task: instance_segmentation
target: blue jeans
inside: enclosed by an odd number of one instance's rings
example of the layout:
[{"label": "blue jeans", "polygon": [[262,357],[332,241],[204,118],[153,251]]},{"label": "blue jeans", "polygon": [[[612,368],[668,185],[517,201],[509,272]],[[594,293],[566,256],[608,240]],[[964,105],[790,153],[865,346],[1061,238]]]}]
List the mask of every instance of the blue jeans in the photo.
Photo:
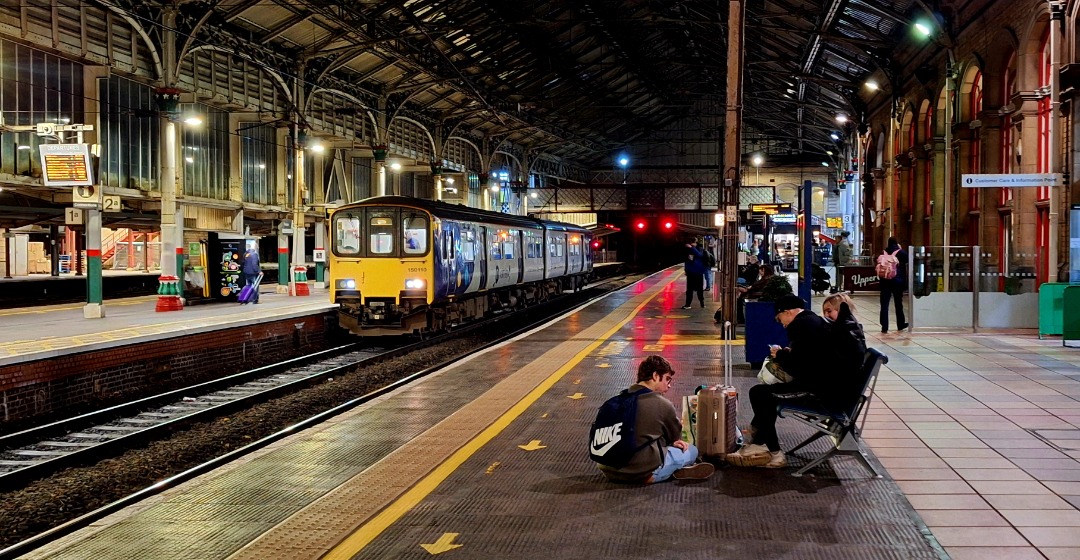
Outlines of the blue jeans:
[{"label": "blue jeans", "polygon": [[662,463],[652,474],[654,483],[664,481],[671,477],[676,470],[692,465],[698,456],[698,450],[694,445],[690,444],[685,452],[673,446],[666,447],[665,455]]}]

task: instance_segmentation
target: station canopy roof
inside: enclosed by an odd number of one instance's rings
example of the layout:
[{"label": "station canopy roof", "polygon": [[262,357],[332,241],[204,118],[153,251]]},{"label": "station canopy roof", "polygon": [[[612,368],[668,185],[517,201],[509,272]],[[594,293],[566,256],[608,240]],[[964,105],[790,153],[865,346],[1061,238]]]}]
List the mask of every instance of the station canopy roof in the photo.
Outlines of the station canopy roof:
[{"label": "station canopy roof", "polygon": [[[390,110],[428,124],[476,131],[498,141],[505,140],[589,167],[610,167],[619,150],[629,150],[636,159],[658,154],[680,154],[680,145],[723,138],[728,0],[339,0],[231,0],[181,3],[182,26],[200,43],[220,43],[256,58],[303,64],[304,79],[312,86],[342,88],[367,103],[386,95]],[[860,112],[858,91],[869,74],[885,66],[914,10],[929,9],[923,0],[747,0],[747,27],[745,40],[744,137],[773,146],[774,152],[817,157],[835,145],[829,134],[840,129],[835,116]]]}]

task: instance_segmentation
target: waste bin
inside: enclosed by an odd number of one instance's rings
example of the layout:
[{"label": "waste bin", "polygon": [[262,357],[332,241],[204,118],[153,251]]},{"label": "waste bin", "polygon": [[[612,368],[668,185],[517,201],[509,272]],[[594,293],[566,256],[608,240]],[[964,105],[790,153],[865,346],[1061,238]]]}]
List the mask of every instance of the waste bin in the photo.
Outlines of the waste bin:
[{"label": "waste bin", "polygon": [[1062,325],[1063,345],[1070,347],[1080,347],[1080,285],[1068,285],[1063,292]]},{"label": "waste bin", "polygon": [[1071,285],[1067,283],[1054,283],[1048,282],[1040,285],[1039,292],[1039,337],[1041,338],[1047,335],[1063,335],[1064,290]]}]

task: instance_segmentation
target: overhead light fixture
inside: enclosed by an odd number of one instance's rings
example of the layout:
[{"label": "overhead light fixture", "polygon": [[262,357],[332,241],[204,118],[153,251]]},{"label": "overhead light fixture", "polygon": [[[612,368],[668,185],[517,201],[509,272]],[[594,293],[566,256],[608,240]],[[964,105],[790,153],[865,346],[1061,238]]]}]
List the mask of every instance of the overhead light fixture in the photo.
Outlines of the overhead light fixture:
[{"label": "overhead light fixture", "polygon": [[621,167],[626,168],[628,165],[630,161],[627,155],[620,155],[617,160],[618,165]]},{"label": "overhead light fixture", "polygon": [[821,162],[821,165],[824,167],[828,167],[831,165],[827,162]]},{"label": "overhead light fixture", "polygon": [[494,192],[498,192],[499,190],[499,186],[497,185],[492,185],[491,187],[491,191]]},{"label": "overhead light fixture", "polygon": [[836,133],[834,132],[830,134],[830,138],[835,141],[839,141],[840,140],[840,136]]},{"label": "overhead light fixture", "polygon": [[844,124],[848,122],[848,116],[844,114],[838,114],[836,117],[836,121],[841,124]]},{"label": "overhead light fixture", "polygon": [[830,150],[829,150],[825,152],[827,153],[826,154],[830,156],[834,155],[834,152]]},{"label": "overhead light fixture", "polygon": [[193,157],[187,156],[189,157],[185,157],[185,161],[190,164],[195,162],[193,161],[195,161]]},{"label": "overhead light fixture", "polygon": [[204,121],[201,116],[195,115],[189,115],[183,118],[183,123],[190,126],[197,126],[202,125]]},{"label": "overhead light fixture", "polygon": [[531,192],[530,195],[530,197],[534,199],[538,198],[538,194],[535,192]]},{"label": "overhead light fixture", "polygon": [[756,155],[752,156],[751,162],[755,167],[759,167],[763,164],[764,160],[763,156],[759,154],[754,154]]},{"label": "overhead light fixture", "polygon": [[865,83],[865,87],[871,91],[878,91],[880,88],[879,84],[873,80],[867,80]]},{"label": "overhead light fixture", "polygon": [[325,152],[325,146],[321,142],[315,141],[309,144],[309,149],[314,153],[321,153]]},{"label": "overhead light fixture", "polygon": [[393,161],[395,162],[390,163],[389,167],[394,171],[400,171],[402,167],[403,166],[399,163],[401,162]]},{"label": "overhead light fixture", "polygon": [[259,165],[258,163],[258,168],[261,169],[265,169],[266,167],[266,165],[261,163]]},{"label": "overhead light fixture", "polygon": [[930,37],[932,32],[930,27],[926,24],[922,22],[916,22],[914,26],[917,31],[921,34],[926,37]]},{"label": "overhead light fixture", "polygon": [[446,177],[444,180],[445,183],[449,185],[453,185],[455,182],[454,178],[452,177]]}]

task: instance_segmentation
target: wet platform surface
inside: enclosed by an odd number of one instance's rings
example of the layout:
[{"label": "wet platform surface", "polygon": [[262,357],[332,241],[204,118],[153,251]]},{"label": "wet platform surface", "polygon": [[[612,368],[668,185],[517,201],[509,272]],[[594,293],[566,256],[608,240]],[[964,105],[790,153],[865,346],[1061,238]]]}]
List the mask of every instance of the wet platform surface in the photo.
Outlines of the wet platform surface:
[{"label": "wet platform surface", "polygon": [[[625,486],[607,483],[586,455],[587,430],[601,401],[630,384],[637,361],[651,352],[668,356],[679,373],[670,398],[691,393],[695,385],[720,381],[723,348],[709,308],[682,311],[682,274],[666,271],[535,331],[365,405],[234,464],[154,498],[30,556],[56,558],[428,558],[435,552],[446,558],[933,558],[945,557],[896,482],[889,478],[871,479],[851,458],[837,458],[800,480],[789,475],[802,462],[791,456],[791,468],[779,470],[724,468],[707,481]],[[744,397],[756,374],[744,365],[735,373],[744,401],[739,414],[744,422],[751,413]],[[793,422],[781,420],[782,443],[789,447],[805,434]],[[741,363],[741,346],[735,344],[735,364]]]}]

